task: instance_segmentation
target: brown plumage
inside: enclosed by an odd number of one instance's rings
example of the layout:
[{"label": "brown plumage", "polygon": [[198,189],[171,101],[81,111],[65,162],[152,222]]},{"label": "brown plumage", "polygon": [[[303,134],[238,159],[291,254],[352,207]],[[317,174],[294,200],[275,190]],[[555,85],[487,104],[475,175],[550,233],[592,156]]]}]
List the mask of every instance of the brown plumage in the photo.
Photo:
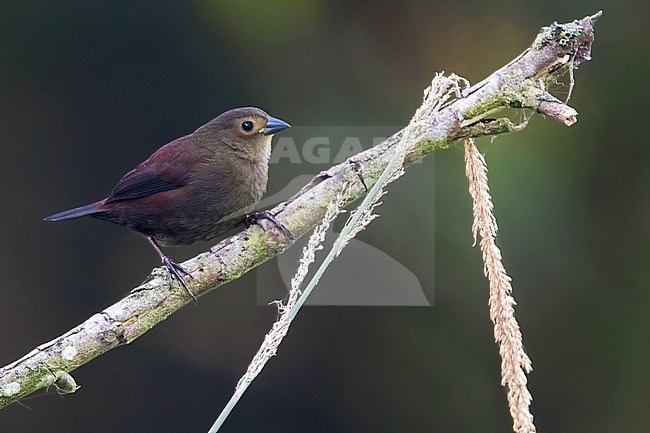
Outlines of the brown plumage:
[{"label": "brown plumage", "polygon": [[107,198],[88,205],[55,214],[44,219],[48,221],[56,221],[89,215],[127,227],[146,236],[160,255],[163,263],[193,297],[181,275],[188,272],[163,254],[158,245],[186,245],[202,240],[209,240],[231,228],[245,216],[249,222],[260,218],[266,218],[279,225],[268,213],[250,215],[266,190],[272,135],[290,126],[285,122],[272,117],[259,108],[245,107],[227,111],[190,134],[166,144],[122,178]]}]

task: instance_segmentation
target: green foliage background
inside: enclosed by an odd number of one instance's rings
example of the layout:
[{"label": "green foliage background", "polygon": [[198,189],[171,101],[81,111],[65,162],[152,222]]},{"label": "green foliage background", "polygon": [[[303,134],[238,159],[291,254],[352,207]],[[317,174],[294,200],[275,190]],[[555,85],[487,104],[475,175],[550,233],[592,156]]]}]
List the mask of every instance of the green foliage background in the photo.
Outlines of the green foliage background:
[{"label": "green foliage background", "polygon": [[[0,5],[0,300],[0,364],[7,364],[41,343],[55,337],[128,292],[159,262],[146,243],[127,231],[88,219],[54,226],[41,222],[44,215],[102,197],[121,175],[163,143],[187,133],[229,107],[255,104],[296,125],[404,125],[420,102],[422,91],[436,71],[456,72],[475,83],[526,48],[542,25],[572,20],[605,9],[598,23],[592,61],[578,69],[572,104],[581,115],[572,129],[536,115],[523,133],[478,141],[488,162],[505,263],[514,280],[518,316],[535,369],[529,379],[539,431],[643,432],[650,421],[649,322],[648,138],[644,128],[648,98],[648,5],[640,1],[455,2],[253,1],[222,2],[199,0],[184,2],[3,1]],[[505,432],[511,427],[504,392],[499,384],[499,360],[487,311],[487,290],[478,249],[471,249],[471,212],[460,145],[424,160],[393,185],[377,220],[360,238],[404,264],[419,278],[434,308],[311,307],[302,311],[279,353],[249,391],[224,428],[229,432]],[[0,432],[207,431],[276,315],[273,308],[256,307],[257,274],[252,273],[180,312],[131,346],[109,353],[73,374],[82,387],[77,394],[58,398],[53,391],[0,412]],[[286,165],[271,168],[270,192],[275,192],[305,167]],[[199,249],[179,249],[171,254],[181,260]]]}]

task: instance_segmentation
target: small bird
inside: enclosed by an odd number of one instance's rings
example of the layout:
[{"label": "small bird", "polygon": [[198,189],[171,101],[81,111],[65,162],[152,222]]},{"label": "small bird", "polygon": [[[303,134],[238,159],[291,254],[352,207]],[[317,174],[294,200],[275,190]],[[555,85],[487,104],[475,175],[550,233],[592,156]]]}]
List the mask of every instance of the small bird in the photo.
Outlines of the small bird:
[{"label": "small bird", "polygon": [[175,140],[161,147],[146,160],[122,177],[108,197],[94,203],[65,211],[46,217],[44,221],[59,221],[88,215],[126,227],[145,236],[154,248],[173,278],[177,279],[192,298],[197,301],[183,278],[188,272],[164,254],[159,246],[188,245],[198,241],[212,239],[243,221],[247,227],[261,219],[267,219],[286,234],[286,230],[269,211],[251,213],[266,191],[272,135],[291,126],[285,121],[272,117],[259,108],[246,107],[229,110],[199,128],[195,132]]}]

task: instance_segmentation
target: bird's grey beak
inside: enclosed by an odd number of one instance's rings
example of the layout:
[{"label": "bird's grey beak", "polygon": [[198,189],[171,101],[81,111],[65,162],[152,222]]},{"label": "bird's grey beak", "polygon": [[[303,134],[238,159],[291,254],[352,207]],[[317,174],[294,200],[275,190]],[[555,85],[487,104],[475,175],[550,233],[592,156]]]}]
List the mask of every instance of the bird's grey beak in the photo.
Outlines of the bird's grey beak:
[{"label": "bird's grey beak", "polygon": [[271,135],[283,130],[292,127],[288,123],[280,119],[269,116],[267,123],[264,127],[263,135]]}]

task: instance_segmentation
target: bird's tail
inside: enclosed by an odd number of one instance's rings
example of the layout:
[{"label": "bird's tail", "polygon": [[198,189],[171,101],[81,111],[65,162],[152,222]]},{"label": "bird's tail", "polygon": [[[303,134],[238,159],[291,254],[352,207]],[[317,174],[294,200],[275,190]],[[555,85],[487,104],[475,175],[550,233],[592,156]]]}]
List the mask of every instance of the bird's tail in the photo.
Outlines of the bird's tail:
[{"label": "bird's tail", "polygon": [[54,214],[44,218],[44,220],[50,222],[54,222],[62,220],[71,219],[94,214],[99,213],[104,211],[99,204],[102,202],[99,202],[79,207]]}]

